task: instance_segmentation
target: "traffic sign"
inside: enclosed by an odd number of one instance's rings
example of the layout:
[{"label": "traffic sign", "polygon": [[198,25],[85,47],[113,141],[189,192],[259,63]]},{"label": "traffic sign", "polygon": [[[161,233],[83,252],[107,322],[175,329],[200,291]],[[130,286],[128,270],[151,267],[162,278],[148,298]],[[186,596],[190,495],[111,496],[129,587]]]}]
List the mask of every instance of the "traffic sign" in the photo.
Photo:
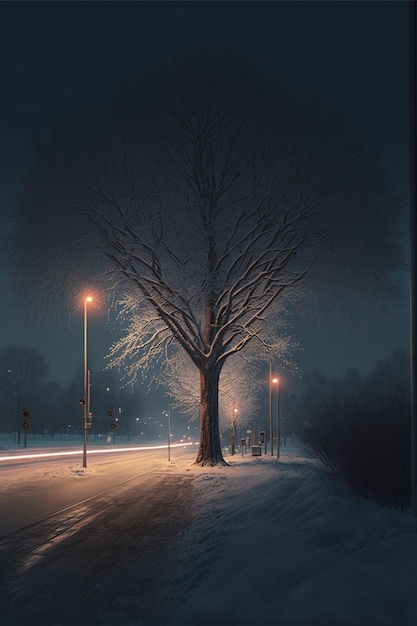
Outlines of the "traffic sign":
[{"label": "traffic sign", "polygon": [[30,414],[27,410],[24,410],[22,413],[23,417],[28,418]]}]

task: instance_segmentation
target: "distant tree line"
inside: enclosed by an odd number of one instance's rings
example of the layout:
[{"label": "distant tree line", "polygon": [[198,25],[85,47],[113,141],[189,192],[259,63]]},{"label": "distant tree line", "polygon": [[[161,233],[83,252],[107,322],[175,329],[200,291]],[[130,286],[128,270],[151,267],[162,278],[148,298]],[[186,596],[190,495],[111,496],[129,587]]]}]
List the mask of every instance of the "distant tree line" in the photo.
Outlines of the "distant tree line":
[{"label": "distant tree line", "polygon": [[349,371],[343,379],[329,379],[323,373],[315,372],[306,377],[306,389],[298,404],[297,411],[300,437],[305,446],[315,454],[331,472],[358,495],[384,506],[404,510],[409,506],[411,498],[411,446],[409,358],[405,351],[397,349],[387,358],[380,361],[369,375],[364,377],[355,370]]},{"label": "distant tree line", "polygon": [[[59,434],[82,433],[82,409],[79,401],[83,392],[83,375],[82,368],[74,374],[73,379],[66,385],[47,379],[48,367],[43,355],[35,349],[11,345],[0,350],[0,432],[13,433],[18,444],[26,427],[28,433],[54,436]],[[100,434],[111,432],[110,423],[117,421],[117,434],[130,435],[137,434],[139,426],[136,418],[140,416],[141,408],[141,399],[134,387],[121,388],[119,379],[114,371],[100,371],[93,374],[91,382],[91,407],[93,415],[91,434]],[[149,424],[141,424],[141,430],[151,436]],[[29,414],[26,418],[24,412]],[[112,416],[108,415],[111,410]]]}]

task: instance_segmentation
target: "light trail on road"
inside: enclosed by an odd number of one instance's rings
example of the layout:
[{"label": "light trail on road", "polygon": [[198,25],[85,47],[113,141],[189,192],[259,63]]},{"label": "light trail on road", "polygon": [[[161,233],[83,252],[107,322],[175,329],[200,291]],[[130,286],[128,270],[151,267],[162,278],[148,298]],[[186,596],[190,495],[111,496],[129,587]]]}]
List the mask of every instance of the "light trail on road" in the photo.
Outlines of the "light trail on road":
[{"label": "light trail on road", "polygon": [[[14,454],[0,456],[0,461],[22,460],[31,459],[37,459],[58,457],[67,456],[75,456],[83,454],[83,450],[60,451],[43,453],[32,453],[13,455]],[[133,447],[97,449],[92,448],[88,450],[88,455],[97,454],[107,454],[121,452],[128,452],[150,450],[165,449],[169,448],[167,444],[163,445],[145,446]],[[176,448],[194,445],[194,442],[182,442],[184,443],[170,444],[170,448]]]}]

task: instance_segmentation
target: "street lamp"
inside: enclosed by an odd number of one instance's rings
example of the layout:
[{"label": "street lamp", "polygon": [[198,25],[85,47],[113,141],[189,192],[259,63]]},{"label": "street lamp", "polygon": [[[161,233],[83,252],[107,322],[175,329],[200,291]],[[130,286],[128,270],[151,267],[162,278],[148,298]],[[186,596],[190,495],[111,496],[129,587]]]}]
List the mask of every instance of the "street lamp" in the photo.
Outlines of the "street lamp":
[{"label": "street lamp", "polygon": [[171,443],[170,445],[171,431],[171,414],[170,409],[169,407],[168,411],[163,411],[162,413],[167,416],[167,424],[168,444],[168,460],[170,463],[171,459],[171,454],[170,449]]},{"label": "street lamp", "polygon": [[272,398],[272,365],[270,362],[269,375],[269,417],[270,439],[270,445],[271,451],[270,453],[272,457],[273,455],[273,431]]},{"label": "street lamp", "polygon": [[235,449],[236,429],[237,415],[238,409],[234,407],[232,415],[232,423],[231,444],[231,454],[234,455],[235,453]]},{"label": "street lamp", "polygon": [[280,389],[279,382],[280,382],[278,377],[277,377],[272,380],[272,383],[277,385],[276,406],[276,421],[277,443],[277,458],[281,457],[280,456],[280,426],[279,405],[279,397]]},{"label": "street lamp", "polygon": [[87,466],[87,417],[89,413],[89,404],[88,400],[89,396],[88,381],[87,358],[87,303],[92,301],[92,296],[87,296],[84,300],[84,392],[83,415],[83,467],[86,468]]}]

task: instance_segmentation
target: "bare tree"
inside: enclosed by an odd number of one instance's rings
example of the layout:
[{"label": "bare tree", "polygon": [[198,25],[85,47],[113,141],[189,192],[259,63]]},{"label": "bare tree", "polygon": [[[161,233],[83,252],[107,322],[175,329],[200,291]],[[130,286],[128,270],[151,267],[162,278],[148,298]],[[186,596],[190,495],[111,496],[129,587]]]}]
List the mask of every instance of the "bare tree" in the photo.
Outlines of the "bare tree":
[{"label": "bare tree", "polygon": [[[230,428],[232,412],[238,407],[237,425],[242,426],[254,419],[260,407],[259,398],[260,392],[264,391],[260,383],[260,368],[250,364],[247,360],[237,354],[228,359],[223,369],[219,383],[219,425],[221,433]],[[177,350],[166,360],[157,374],[157,383],[163,386],[167,395],[172,399],[172,407],[191,421],[197,420],[199,414],[200,392],[198,370],[183,350]],[[120,355],[115,362],[124,361],[123,351],[124,337],[114,347]],[[139,358],[131,363],[136,365],[142,361]],[[140,366],[135,367],[137,372],[141,371]]]},{"label": "bare tree", "polygon": [[31,412],[34,416],[31,426],[30,432],[48,434],[53,437],[58,432],[62,433],[67,431],[70,420],[71,412],[71,405],[67,403],[68,397],[68,389],[60,383],[53,381],[47,381],[37,386],[37,391],[36,395],[31,403]]},{"label": "bare tree", "polygon": [[18,229],[13,251],[20,287],[31,301],[54,309],[71,300],[88,281],[123,297],[123,313],[141,321],[123,346],[127,360],[140,350],[153,368],[169,354],[170,345],[183,350],[198,370],[200,381],[200,446],[196,462],[202,465],[224,463],[220,447],[218,389],[221,372],[228,358],[256,344],[272,358],[284,357],[282,335],[274,332],[277,316],[299,304],[311,309],[313,302],[338,305],[341,310],[353,310],[357,299],[367,295],[381,305],[398,294],[393,272],[402,266],[402,255],[397,230],[399,206],[377,161],[368,155],[359,137],[349,130],[339,118],[314,105],[298,109],[278,87],[247,64],[228,58],[206,57],[196,61],[183,60],[168,72],[146,76],[103,111],[87,114],[62,126],[44,147],[39,148],[23,194],[17,205]]},{"label": "bare tree", "polygon": [[[20,443],[21,425],[24,420],[21,413],[26,409],[30,414],[31,402],[36,403],[40,385],[47,373],[47,365],[42,355],[33,349],[10,345],[0,350],[0,399],[7,413],[7,417],[5,426],[16,433],[18,443]],[[41,416],[36,416],[32,414],[32,418],[40,420]]]},{"label": "bare tree", "polygon": [[[155,316],[151,310],[148,317],[143,310],[136,312],[136,300],[130,297],[120,302],[123,320],[128,320],[128,325],[122,336],[112,347],[109,354],[109,365],[124,370],[124,378],[131,383],[140,380],[161,386],[172,400],[172,407],[193,421],[199,416],[200,384],[198,371],[193,362],[177,342],[173,341],[157,344],[152,337],[151,345],[155,352],[149,359],[149,349],[144,349],[148,335],[151,321]],[[265,374],[265,342],[274,347],[275,355],[288,370],[294,370],[294,364],[287,358],[298,346],[289,332],[289,327],[285,310],[278,311],[276,304],[274,310],[274,324],[267,327],[263,334],[264,342],[253,342],[248,344],[245,350],[232,354],[224,365],[219,382],[219,426],[221,432],[230,428],[232,412],[239,406],[236,425],[242,426],[254,419],[260,408],[259,396],[266,391],[261,379]],[[140,336],[143,342],[137,340]]]}]

